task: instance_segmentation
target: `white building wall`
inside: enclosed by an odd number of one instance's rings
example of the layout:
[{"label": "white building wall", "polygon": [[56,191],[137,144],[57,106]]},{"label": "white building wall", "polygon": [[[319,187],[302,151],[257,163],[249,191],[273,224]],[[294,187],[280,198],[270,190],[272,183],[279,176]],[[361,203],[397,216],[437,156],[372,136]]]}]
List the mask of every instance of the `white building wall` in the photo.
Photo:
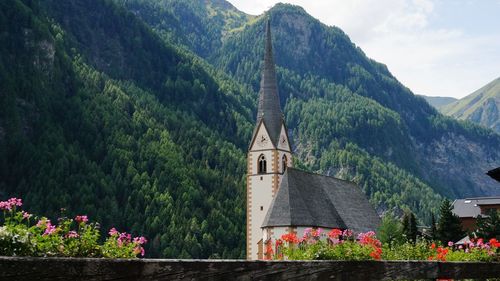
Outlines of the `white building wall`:
[{"label": "white building wall", "polygon": [[[292,167],[292,156],[288,144],[288,138],[282,145],[281,149],[275,149],[264,126],[261,124],[251,146],[248,156],[247,187],[247,259],[251,260],[255,260],[259,258],[258,254],[259,250],[258,242],[263,238],[261,227],[272,200],[279,186],[284,170],[282,159],[283,155],[287,155],[287,166]],[[258,163],[260,155],[264,155],[267,163],[267,173],[263,174],[258,174]],[[287,135],[282,132],[282,138]]]}]

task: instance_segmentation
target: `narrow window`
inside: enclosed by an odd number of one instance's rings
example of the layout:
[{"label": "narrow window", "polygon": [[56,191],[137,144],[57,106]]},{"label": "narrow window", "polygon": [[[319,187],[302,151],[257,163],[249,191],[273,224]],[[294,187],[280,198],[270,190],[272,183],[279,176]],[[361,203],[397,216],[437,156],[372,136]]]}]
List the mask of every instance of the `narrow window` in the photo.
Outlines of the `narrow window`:
[{"label": "narrow window", "polygon": [[288,160],[286,156],[287,155],[283,155],[282,160],[282,172],[284,173],[286,169],[288,164]]},{"label": "narrow window", "polygon": [[266,173],[267,169],[267,165],[266,160],[264,155],[263,154],[259,156],[258,161],[258,173],[261,174]]},{"label": "narrow window", "polygon": [[263,211],[263,206],[260,206],[260,210]]}]

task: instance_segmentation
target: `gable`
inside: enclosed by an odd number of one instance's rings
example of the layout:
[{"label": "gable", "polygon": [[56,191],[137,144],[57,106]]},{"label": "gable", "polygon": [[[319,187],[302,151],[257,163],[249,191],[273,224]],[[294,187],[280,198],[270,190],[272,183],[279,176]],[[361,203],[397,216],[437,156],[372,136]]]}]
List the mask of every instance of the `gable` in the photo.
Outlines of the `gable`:
[{"label": "gable", "polygon": [[290,141],[288,136],[287,129],[284,124],[282,124],[281,129],[280,135],[277,146],[278,148],[279,149],[292,152],[291,151],[291,148]]},{"label": "gable", "polygon": [[275,149],[273,142],[271,140],[270,136],[266,127],[263,121],[263,120],[260,121],[254,133],[252,141],[250,145],[250,151],[262,150]]}]

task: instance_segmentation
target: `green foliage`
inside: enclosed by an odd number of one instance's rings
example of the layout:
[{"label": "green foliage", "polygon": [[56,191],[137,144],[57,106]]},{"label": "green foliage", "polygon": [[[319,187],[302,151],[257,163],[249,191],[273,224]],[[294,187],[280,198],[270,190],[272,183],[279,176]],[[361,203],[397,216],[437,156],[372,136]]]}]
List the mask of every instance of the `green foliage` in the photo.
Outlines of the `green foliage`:
[{"label": "green foliage", "polygon": [[[274,259],[297,260],[413,260],[460,261],[479,261],[490,262],[499,261],[500,248],[500,243],[493,239],[486,243],[481,239],[469,245],[441,247],[435,245],[435,243],[419,239],[402,243],[381,243],[377,238],[373,232],[363,233],[358,234],[356,239],[348,234],[337,229],[334,229],[326,235],[321,235],[319,231],[312,234],[306,232],[302,238],[298,239],[295,234],[286,234],[275,241],[268,240],[266,254],[270,252],[274,254],[267,257]],[[273,241],[276,250],[275,254],[272,249]]]},{"label": "green foliage", "polygon": [[417,241],[417,237],[418,233],[416,217],[415,216],[411,211],[407,210],[405,210],[402,220],[402,231],[405,237],[409,242],[414,243]]},{"label": "green foliage", "polygon": [[63,217],[58,219],[58,225],[52,224],[50,220],[45,217],[40,218],[19,209],[22,204],[20,199],[12,198],[7,201],[0,202],[0,208],[3,212],[4,223],[0,227],[0,256],[38,256],[77,257],[135,258],[140,254],[144,255],[144,250],[142,246],[147,241],[142,237],[133,239],[130,235],[126,233],[110,235],[101,246],[100,239],[99,224],[95,223],[88,223],[87,216],[78,216],[74,219]]},{"label": "green foliage", "polygon": [[406,242],[399,244],[394,244],[388,245],[384,244],[382,256],[384,260],[427,260],[431,256],[433,251],[430,247],[429,243],[423,240],[418,240],[414,243],[410,242]]},{"label": "green foliage", "polygon": [[474,231],[475,236],[480,237],[487,239],[495,238],[500,240],[500,212],[494,209],[490,209],[487,213],[485,217],[478,215],[476,223],[477,223],[477,230]]},{"label": "green foliage", "polygon": [[438,239],[440,240],[443,245],[445,245],[449,242],[456,242],[464,237],[464,232],[462,229],[460,220],[458,216],[453,213],[453,207],[451,203],[447,198],[442,202],[439,213],[439,218],[437,228]]},{"label": "green foliage", "polygon": [[382,217],[382,221],[380,226],[377,232],[377,235],[381,242],[386,245],[395,245],[403,243],[405,239],[403,236],[403,232],[402,228],[401,223],[397,218],[395,218],[393,214],[389,212]]},{"label": "green foliage", "polygon": [[431,214],[431,224],[430,231],[429,236],[430,234],[430,239],[433,241],[437,241],[438,239],[437,222],[436,224],[435,215],[433,214]]},{"label": "green foliage", "polygon": [[415,243],[407,242],[403,244],[389,247],[384,246],[382,257],[385,260],[428,260],[451,261],[475,261],[490,262],[498,260],[498,248],[489,249],[489,247],[477,247],[467,248],[467,250],[463,249],[447,247],[436,247],[424,240],[417,240]]},{"label": "green foliage", "polygon": [[132,11],[154,29],[164,40],[184,45],[204,58],[222,46],[222,38],[232,30],[240,27],[253,17],[239,11],[226,1],[207,1],[201,4],[199,0],[185,0],[181,1],[173,0],[117,0],[115,1]]},{"label": "green foliage", "polygon": [[373,250],[372,247],[360,244],[354,241],[347,241],[333,247],[328,243],[324,241],[319,241],[314,244],[303,246],[293,250],[285,250],[284,253],[290,260],[370,260],[374,259],[370,255]]}]

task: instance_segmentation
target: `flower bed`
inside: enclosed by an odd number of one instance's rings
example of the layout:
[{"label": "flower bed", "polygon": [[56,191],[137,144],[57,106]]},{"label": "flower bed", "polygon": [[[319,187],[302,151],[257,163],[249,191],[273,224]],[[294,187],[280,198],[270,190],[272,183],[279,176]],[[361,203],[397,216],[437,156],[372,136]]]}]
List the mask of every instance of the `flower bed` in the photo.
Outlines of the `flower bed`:
[{"label": "flower bed", "polygon": [[57,224],[44,217],[39,218],[22,210],[22,199],[12,198],[6,201],[0,201],[0,208],[3,212],[4,223],[0,227],[0,256],[22,256],[87,257],[124,258],[134,258],[140,255],[144,257],[144,250],[143,245],[148,241],[143,237],[133,237],[129,234],[124,232],[120,233],[114,228],[109,231],[109,235],[102,244],[98,223],[90,223],[86,215],[78,215],[73,219],[65,217],[59,218]]},{"label": "flower bed", "polygon": [[295,233],[286,234],[276,241],[268,240],[266,244],[265,258],[277,260],[423,260],[448,261],[478,261],[489,262],[500,261],[499,251],[500,243],[495,238],[486,242],[481,238],[464,245],[455,245],[450,241],[447,246],[442,246],[430,241],[420,240],[415,243],[405,243],[397,245],[383,245],[377,238],[374,232],[361,233],[354,236],[352,231],[335,229],[327,233],[322,233],[322,229],[307,229],[302,237],[298,237]]}]

